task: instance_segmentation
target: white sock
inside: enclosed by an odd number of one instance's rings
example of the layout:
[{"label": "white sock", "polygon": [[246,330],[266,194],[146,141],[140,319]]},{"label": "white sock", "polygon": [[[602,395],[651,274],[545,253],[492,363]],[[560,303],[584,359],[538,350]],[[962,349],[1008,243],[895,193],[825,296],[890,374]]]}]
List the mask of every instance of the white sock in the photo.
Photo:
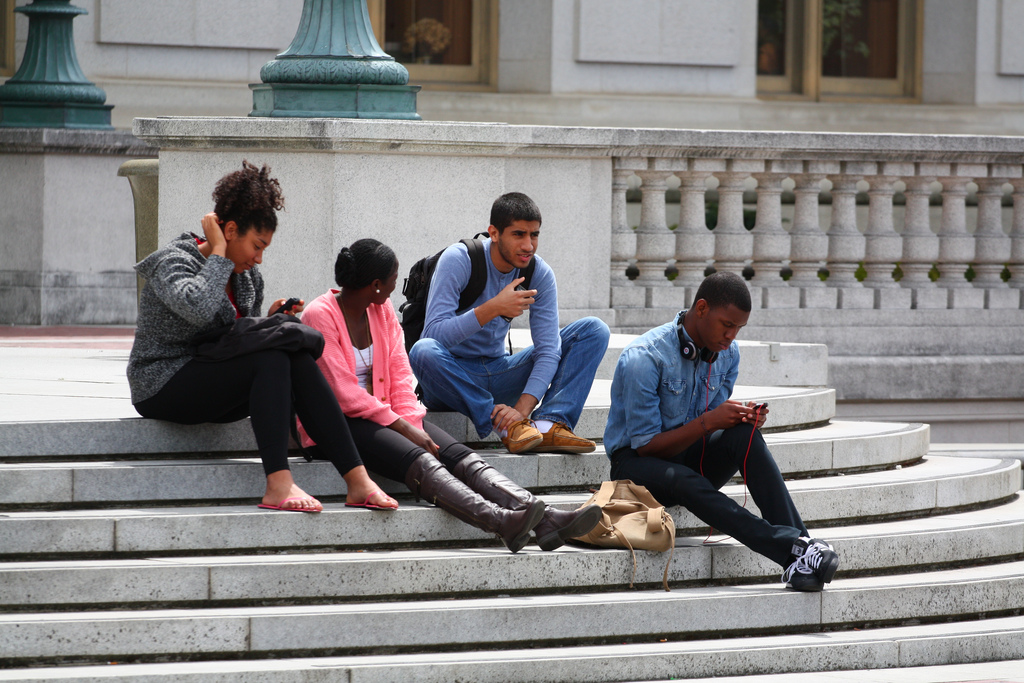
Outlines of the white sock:
[{"label": "white sock", "polygon": [[550,431],[554,425],[553,421],[545,420],[535,420],[534,423],[539,432],[546,433]]}]

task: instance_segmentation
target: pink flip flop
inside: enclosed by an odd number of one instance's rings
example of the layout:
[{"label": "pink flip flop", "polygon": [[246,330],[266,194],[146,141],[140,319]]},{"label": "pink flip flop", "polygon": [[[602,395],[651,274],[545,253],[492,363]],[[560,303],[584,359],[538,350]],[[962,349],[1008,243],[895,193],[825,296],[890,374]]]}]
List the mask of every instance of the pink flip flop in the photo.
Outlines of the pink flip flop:
[{"label": "pink flip flop", "polygon": [[388,500],[395,500],[379,489],[378,489],[367,496],[363,502],[359,503],[345,503],[346,507],[364,508],[378,510],[393,510],[397,509],[397,505],[394,507],[383,506],[372,503],[370,498],[377,496],[383,496]]},{"label": "pink flip flop", "polygon": [[316,500],[309,496],[298,496],[284,499],[278,506],[261,503],[256,506],[259,508],[281,511],[313,513],[318,513],[322,511],[322,506],[319,508],[308,508],[284,507],[284,504],[290,501],[301,500]]}]

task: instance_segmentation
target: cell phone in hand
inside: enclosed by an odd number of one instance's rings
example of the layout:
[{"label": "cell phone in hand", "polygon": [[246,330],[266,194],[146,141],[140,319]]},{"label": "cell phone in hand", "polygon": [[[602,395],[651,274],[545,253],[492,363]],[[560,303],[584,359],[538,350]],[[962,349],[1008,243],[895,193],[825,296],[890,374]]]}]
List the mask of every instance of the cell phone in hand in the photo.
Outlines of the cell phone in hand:
[{"label": "cell phone in hand", "polygon": [[291,311],[294,307],[300,303],[301,299],[293,297],[285,301],[285,303],[275,312],[280,313],[285,313]]},{"label": "cell phone in hand", "polygon": [[752,406],[752,410],[757,411],[761,411],[767,408],[768,404],[769,403],[765,402]]}]

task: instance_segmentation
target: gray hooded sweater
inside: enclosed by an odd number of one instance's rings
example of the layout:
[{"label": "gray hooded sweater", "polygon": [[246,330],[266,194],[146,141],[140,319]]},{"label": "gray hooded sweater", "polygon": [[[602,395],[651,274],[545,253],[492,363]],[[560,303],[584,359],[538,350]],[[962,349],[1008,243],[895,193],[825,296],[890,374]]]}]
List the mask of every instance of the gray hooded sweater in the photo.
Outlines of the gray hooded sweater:
[{"label": "gray hooded sweater", "polygon": [[233,322],[237,316],[226,292],[226,284],[231,280],[238,311],[243,316],[259,316],[263,297],[263,280],[256,267],[241,274],[233,274],[234,263],[226,258],[214,254],[207,258],[200,253],[194,236],[185,232],[178,239],[147,257],[134,267],[146,281],[140,299],[137,329],[127,368],[132,403],[136,404],[154,396],[194,356],[189,341],[197,334]]}]

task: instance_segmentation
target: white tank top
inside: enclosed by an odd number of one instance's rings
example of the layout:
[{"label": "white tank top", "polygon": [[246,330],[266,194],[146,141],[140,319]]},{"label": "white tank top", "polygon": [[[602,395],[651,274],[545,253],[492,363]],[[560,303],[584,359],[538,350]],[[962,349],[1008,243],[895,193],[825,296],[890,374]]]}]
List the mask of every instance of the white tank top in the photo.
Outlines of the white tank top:
[{"label": "white tank top", "polygon": [[360,387],[368,391],[367,386],[372,373],[373,353],[373,346],[372,344],[365,349],[358,349],[353,344],[353,349],[355,357],[355,374]]}]

